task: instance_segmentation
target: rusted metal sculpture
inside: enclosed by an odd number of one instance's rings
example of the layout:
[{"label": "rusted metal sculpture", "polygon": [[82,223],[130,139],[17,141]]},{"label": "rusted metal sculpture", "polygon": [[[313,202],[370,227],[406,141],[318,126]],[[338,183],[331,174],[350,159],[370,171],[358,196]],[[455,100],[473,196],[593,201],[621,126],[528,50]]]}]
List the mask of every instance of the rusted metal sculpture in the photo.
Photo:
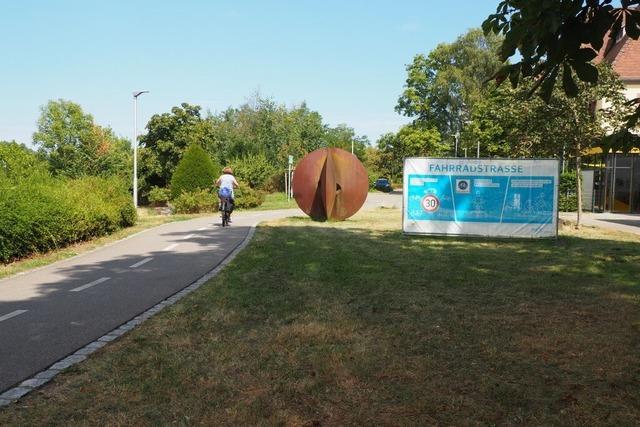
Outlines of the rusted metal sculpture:
[{"label": "rusted metal sculpture", "polygon": [[294,197],[300,209],[315,220],[344,220],[353,215],[361,208],[365,201],[368,193],[368,178],[366,170],[356,156],[344,150],[337,148],[323,148],[307,154],[296,166],[292,184]]}]

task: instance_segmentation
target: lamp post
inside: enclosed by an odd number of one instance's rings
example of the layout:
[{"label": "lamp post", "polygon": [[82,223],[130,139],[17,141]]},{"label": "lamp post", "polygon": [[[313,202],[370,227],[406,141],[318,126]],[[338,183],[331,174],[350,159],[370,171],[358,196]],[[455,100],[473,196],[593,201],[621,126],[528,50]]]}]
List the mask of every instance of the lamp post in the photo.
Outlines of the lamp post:
[{"label": "lamp post", "polygon": [[133,202],[135,207],[138,208],[137,175],[137,147],[138,143],[137,136],[138,138],[137,123],[137,98],[141,95],[145,93],[149,93],[149,91],[133,91],[134,109],[134,123],[133,146],[134,150],[133,159]]},{"label": "lamp post", "polygon": [[458,130],[454,135],[455,140],[455,144],[454,157],[458,158],[458,145],[460,136],[460,132]]}]

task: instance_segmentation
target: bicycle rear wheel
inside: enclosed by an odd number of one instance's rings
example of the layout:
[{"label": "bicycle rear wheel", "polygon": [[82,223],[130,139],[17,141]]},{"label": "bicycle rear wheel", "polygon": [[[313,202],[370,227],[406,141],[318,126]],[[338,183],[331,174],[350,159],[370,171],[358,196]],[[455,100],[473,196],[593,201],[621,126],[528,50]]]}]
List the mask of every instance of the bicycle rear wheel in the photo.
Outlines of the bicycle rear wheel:
[{"label": "bicycle rear wheel", "polygon": [[229,225],[229,218],[228,205],[228,201],[227,203],[226,201],[222,203],[221,215],[222,221],[222,226],[224,227]]}]

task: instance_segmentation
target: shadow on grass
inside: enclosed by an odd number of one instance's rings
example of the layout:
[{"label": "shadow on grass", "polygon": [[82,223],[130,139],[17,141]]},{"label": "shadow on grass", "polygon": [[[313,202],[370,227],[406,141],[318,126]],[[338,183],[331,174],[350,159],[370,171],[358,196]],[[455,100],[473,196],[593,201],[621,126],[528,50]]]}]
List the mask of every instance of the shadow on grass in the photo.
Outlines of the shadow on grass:
[{"label": "shadow on grass", "polygon": [[[312,383],[330,392],[283,392],[277,396],[285,401],[312,400],[306,411],[317,405],[323,409],[320,422],[338,418],[338,424],[377,422],[384,424],[425,423],[459,424],[462,420],[475,420],[481,423],[565,423],[571,420],[586,424],[640,421],[640,371],[636,358],[640,345],[640,287],[637,279],[640,272],[640,243],[563,236],[556,240],[501,240],[410,237],[397,232],[303,226],[268,228],[217,284],[225,287],[207,296],[222,307],[240,317],[229,331],[267,336],[260,350],[284,355],[272,364],[257,351],[251,355],[263,362],[251,374],[266,381],[282,362],[298,377],[286,386],[292,390],[309,380],[310,371],[324,374]],[[276,411],[276,398],[269,402]],[[360,413],[349,412],[358,406]],[[301,225],[308,220],[296,218]]]},{"label": "shadow on grass", "polygon": [[[521,241],[410,237],[395,232],[348,228],[351,224],[311,225],[305,218],[294,218],[291,225],[261,227],[251,245],[216,278],[198,291],[120,342],[115,350],[79,367],[79,373],[44,398],[30,397],[28,411],[13,407],[0,416],[0,423],[72,422],[117,424],[123,415],[132,424],[163,424],[183,422],[187,413],[189,423],[238,425],[275,424],[309,425],[550,424],[636,424],[640,421],[639,306],[640,243],[563,237],[556,241]],[[187,260],[176,254],[161,260],[176,268]]]}]

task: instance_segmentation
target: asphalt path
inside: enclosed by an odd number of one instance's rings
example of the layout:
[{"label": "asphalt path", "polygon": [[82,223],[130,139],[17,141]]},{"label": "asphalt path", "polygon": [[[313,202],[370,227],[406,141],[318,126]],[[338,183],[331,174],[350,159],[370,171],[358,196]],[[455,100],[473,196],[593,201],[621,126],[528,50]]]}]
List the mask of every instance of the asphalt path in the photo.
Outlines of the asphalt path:
[{"label": "asphalt path", "polygon": [[[12,387],[124,323],[191,284],[220,263],[245,239],[252,226],[261,221],[303,214],[299,209],[292,210],[234,213],[232,227],[221,228],[219,217],[215,216],[165,224],[88,253],[0,281],[0,392]],[[401,207],[401,194],[371,193],[364,208],[382,206]]]},{"label": "asphalt path", "polygon": [[278,218],[302,212],[289,210],[264,212],[236,213],[231,227],[221,228],[219,217],[208,217],[162,225],[92,252],[57,263],[47,267],[0,281],[0,391],[5,390],[40,371],[191,284],[217,265],[244,240],[252,225],[262,220]]}]

